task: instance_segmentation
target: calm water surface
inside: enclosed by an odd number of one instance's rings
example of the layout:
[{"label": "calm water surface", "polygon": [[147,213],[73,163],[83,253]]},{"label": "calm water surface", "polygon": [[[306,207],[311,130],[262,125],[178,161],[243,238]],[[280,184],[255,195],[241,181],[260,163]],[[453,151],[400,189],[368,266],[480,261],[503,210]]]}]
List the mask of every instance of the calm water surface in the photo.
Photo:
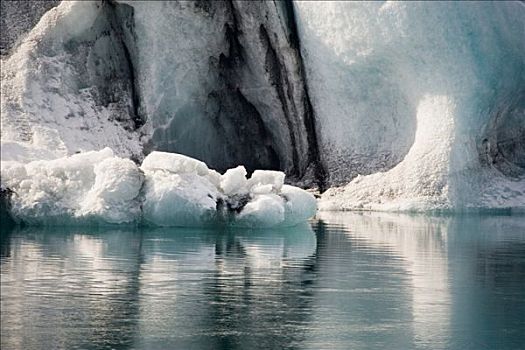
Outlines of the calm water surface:
[{"label": "calm water surface", "polygon": [[428,217],[385,214],[325,213],[310,224],[291,229],[269,230],[123,229],[69,229],[45,228],[2,229],[1,243],[1,349],[403,349],[525,349],[525,216]]}]

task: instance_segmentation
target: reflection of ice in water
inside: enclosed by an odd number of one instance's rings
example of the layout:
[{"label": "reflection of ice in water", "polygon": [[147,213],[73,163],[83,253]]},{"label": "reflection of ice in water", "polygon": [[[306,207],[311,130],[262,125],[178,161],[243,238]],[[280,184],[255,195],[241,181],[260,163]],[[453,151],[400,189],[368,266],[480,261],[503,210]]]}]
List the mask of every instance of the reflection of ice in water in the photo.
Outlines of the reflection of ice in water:
[{"label": "reflection of ice in water", "polygon": [[[292,311],[303,307],[294,301],[302,276],[301,263],[314,254],[316,245],[315,236],[310,226],[306,224],[298,227],[275,230],[255,230],[231,231],[176,229],[136,230],[79,232],[72,228],[58,229],[30,228],[13,232],[6,258],[2,260],[2,294],[16,297],[2,300],[2,320],[4,325],[19,325],[15,331],[11,330],[1,342],[17,349],[32,349],[44,346],[54,348],[60,345],[69,348],[118,344],[133,344],[138,348],[164,348],[156,339],[174,339],[181,348],[193,346],[208,348],[211,336],[247,333],[258,328],[264,337],[264,329],[279,331],[279,323],[275,323],[275,317],[294,317],[297,313]],[[46,335],[52,322],[55,330],[53,336]],[[25,336],[28,328],[36,327],[29,338]],[[247,348],[251,346],[256,337],[247,340]],[[268,340],[278,342],[278,338]]]},{"label": "reflection of ice in water", "polygon": [[304,349],[440,349],[491,348],[516,349],[523,340],[523,282],[525,278],[525,222],[522,217],[447,217],[437,218],[379,213],[321,213],[322,221],[312,222],[312,227],[262,231],[177,229],[107,230],[28,228],[1,235],[1,347],[12,349],[70,348],[211,349],[299,348]]},{"label": "reflection of ice in water", "polygon": [[418,346],[432,346],[436,349],[436,343],[445,346],[450,330],[450,295],[448,277],[446,244],[447,238],[447,230],[450,220],[445,218],[439,218],[379,213],[348,213],[320,212],[319,218],[329,224],[340,225],[348,231],[348,235],[355,239],[363,240],[368,244],[392,253],[406,261],[404,265],[412,283],[412,306],[414,343]]},{"label": "reflection of ice in water", "polygon": [[[9,259],[2,259],[2,271],[1,296],[17,296],[13,299],[2,298],[2,309],[11,311],[2,313],[2,324],[18,325],[7,334],[2,331],[2,337],[6,337],[6,348],[18,349],[103,347],[107,342],[116,341],[123,344],[129,342],[135,330],[135,321],[124,324],[119,322],[115,315],[133,320],[138,310],[135,302],[137,290],[136,278],[137,266],[128,262],[138,260],[137,237],[133,232],[105,231],[105,238],[72,230],[63,233],[59,227],[50,232],[42,228],[32,228],[13,232],[14,237],[10,243],[12,247]],[[82,327],[78,327],[78,320],[82,320]],[[125,238],[126,244],[119,243]],[[32,336],[27,336],[28,330]],[[53,329],[53,334],[48,333]]]},{"label": "reflection of ice in water", "polygon": [[[141,323],[140,333],[144,335],[140,348],[162,348],[147,334],[154,334],[158,337],[176,338],[179,348],[197,347],[215,348],[210,336],[233,336],[255,332],[256,336],[245,339],[240,348],[252,348],[265,332],[281,334],[279,319],[296,316],[293,309],[302,307],[292,300],[297,296],[297,285],[283,282],[296,281],[300,285],[301,269],[291,269],[289,265],[298,265],[315,253],[316,239],[311,227],[305,224],[297,227],[277,230],[239,230],[219,233],[215,231],[185,230],[176,233],[169,229],[159,229],[145,236],[144,249],[145,260],[141,272],[141,287],[142,291],[141,306],[142,317],[150,321]],[[295,331],[285,335],[293,339]],[[279,336],[266,342],[278,341]]]}]

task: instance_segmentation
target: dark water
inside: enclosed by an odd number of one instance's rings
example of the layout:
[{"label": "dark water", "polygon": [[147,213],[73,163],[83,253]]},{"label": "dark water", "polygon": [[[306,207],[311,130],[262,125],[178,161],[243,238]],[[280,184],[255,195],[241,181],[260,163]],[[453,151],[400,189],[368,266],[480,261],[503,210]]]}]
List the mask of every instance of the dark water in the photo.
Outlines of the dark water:
[{"label": "dark water", "polygon": [[1,232],[1,349],[393,349],[525,349],[525,216],[501,216],[436,217],[349,213],[345,214],[323,214],[320,219],[298,228],[260,231],[240,230],[236,231],[176,229],[46,229],[30,228]]}]

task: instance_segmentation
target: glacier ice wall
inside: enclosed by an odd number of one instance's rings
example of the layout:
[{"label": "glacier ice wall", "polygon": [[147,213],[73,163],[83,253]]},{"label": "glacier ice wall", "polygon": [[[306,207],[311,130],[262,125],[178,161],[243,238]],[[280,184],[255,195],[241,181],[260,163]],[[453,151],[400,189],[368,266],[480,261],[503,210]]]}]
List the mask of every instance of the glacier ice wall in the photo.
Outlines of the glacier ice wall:
[{"label": "glacier ice wall", "polygon": [[525,207],[524,129],[525,123],[525,6],[519,2],[389,2],[298,2],[294,3],[311,96],[320,131],[320,149],[333,183],[343,183],[360,174],[345,187],[332,188],[323,195],[322,207],[326,209],[365,209],[398,210],[492,208]]},{"label": "glacier ice wall", "polygon": [[[191,155],[222,171],[243,163],[250,172],[256,168],[284,170],[291,181],[307,186],[333,187],[322,196],[321,208],[401,210],[492,208],[523,208],[525,201],[525,76],[525,7],[522,2],[252,2],[232,1],[65,1],[47,12],[27,35],[22,35],[8,55],[2,55],[1,121],[2,161],[50,160],[80,152],[111,147],[117,156],[140,160],[151,151],[160,150]],[[18,38],[25,24],[8,35]],[[40,17],[39,5],[29,17]]]}]

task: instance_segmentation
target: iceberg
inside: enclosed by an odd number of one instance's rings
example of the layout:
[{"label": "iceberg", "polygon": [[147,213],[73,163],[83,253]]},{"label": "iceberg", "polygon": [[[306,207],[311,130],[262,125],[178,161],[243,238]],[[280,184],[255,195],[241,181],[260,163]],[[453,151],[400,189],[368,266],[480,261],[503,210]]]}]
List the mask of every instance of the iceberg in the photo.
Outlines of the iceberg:
[{"label": "iceberg", "polygon": [[315,197],[307,191],[284,184],[285,176],[283,172],[259,170],[255,171],[250,178],[246,178],[247,172],[243,166],[230,169],[221,175],[201,161],[180,154],[161,152],[151,152],[138,167],[132,160],[118,157],[109,147],[99,151],[90,151],[56,159],[24,162],[16,161],[2,161],[1,174],[1,186],[10,190],[9,211],[15,221],[30,225],[93,225],[116,224],[142,224],[156,226],[199,226],[222,225],[242,227],[273,227],[294,226],[315,215],[317,205]]}]

